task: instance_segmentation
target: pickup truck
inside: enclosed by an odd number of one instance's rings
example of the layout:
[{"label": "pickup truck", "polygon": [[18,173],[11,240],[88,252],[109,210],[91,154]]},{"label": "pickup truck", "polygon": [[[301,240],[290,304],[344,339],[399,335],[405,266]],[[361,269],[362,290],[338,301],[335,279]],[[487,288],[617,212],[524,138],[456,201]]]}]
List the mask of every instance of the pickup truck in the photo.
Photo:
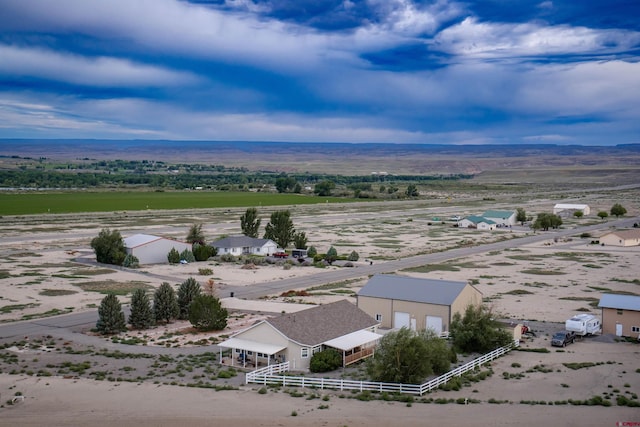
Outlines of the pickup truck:
[{"label": "pickup truck", "polygon": [[554,334],[551,340],[551,345],[559,347],[566,347],[566,345],[574,342],[576,338],[576,332],[563,330],[564,331],[559,331]]},{"label": "pickup truck", "polygon": [[285,252],[275,252],[273,255],[274,257],[279,258],[287,258],[288,256],[289,255]]}]

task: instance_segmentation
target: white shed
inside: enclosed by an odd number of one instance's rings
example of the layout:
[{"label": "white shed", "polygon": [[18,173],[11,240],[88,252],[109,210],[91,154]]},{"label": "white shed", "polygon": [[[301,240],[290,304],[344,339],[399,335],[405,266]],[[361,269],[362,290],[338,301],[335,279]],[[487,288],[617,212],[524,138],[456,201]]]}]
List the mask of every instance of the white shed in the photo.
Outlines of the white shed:
[{"label": "white shed", "polygon": [[590,214],[590,207],[585,204],[567,204],[559,203],[554,206],[553,211],[554,214],[564,216],[572,216],[574,212],[581,211],[585,216]]},{"label": "white shed", "polygon": [[186,249],[191,250],[193,246],[189,243],[179,241],[157,236],[144,234],[137,234],[123,239],[127,254],[131,254],[137,257],[141,264],[156,264],[168,262],[168,254],[173,247],[180,253]]}]

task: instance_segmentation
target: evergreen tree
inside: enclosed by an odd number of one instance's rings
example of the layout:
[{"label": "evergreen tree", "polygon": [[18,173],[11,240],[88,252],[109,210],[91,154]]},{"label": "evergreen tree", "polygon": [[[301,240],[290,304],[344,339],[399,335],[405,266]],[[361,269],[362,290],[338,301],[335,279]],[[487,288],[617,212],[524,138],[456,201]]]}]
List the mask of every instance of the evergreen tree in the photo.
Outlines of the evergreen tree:
[{"label": "evergreen tree", "polygon": [[96,324],[96,330],[102,334],[115,334],[126,330],[125,316],[121,304],[115,294],[109,292],[102,300],[98,310],[98,320]]},{"label": "evergreen tree", "polygon": [[139,268],[139,259],[135,256],[131,254],[127,254],[123,261],[122,266],[128,268]]},{"label": "evergreen tree", "polygon": [[312,258],[316,256],[317,254],[317,250],[314,246],[310,246],[307,250],[307,255]]},{"label": "evergreen tree", "polygon": [[299,231],[301,232],[296,232],[293,236],[293,240],[295,248],[298,249],[306,249],[308,240],[305,232]]},{"label": "evergreen tree", "polygon": [[116,265],[122,265],[123,262],[126,256],[126,249],[121,235],[117,230],[111,231],[107,228],[101,230],[98,236],[92,239],[91,246],[94,250],[97,262]]},{"label": "evergreen tree", "polygon": [[194,327],[200,330],[206,331],[217,330],[223,330],[227,325],[228,311],[222,306],[220,301],[218,298],[211,295],[199,295],[193,299],[189,309],[189,320]]},{"label": "evergreen tree", "polygon": [[359,255],[354,249],[349,255],[347,259],[349,260],[347,261],[358,261],[359,259]]},{"label": "evergreen tree", "polygon": [[276,211],[271,214],[270,221],[265,228],[264,238],[272,240],[282,249],[286,249],[289,244],[293,239],[295,231],[290,215],[290,211],[286,210],[281,211]]},{"label": "evergreen tree", "polygon": [[138,288],[133,292],[131,302],[131,310],[129,318],[129,324],[136,329],[147,329],[154,325],[155,321],[155,317],[147,291],[142,288]]},{"label": "evergreen tree", "polygon": [[327,252],[324,258],[330,265],[337,259],[338,255],[337,251],[332,245],[329,250]]},{"label": "evergreen tree", "polygon": [[526,212],[524,208],[517,208],[516,221],[520,222],[521,224],[522,226],[527,219],[527,215]]},{"label": "evergreen tree", "polygon": [[419,193],[416,185],[414,184],[409,184],[405,192],[405,195],[408,197],[418,197],[419,195]]},{"label": "evergreen tree", "polygon": [[193,278],[189,277],[186,281],[181,284],[178,290],[177,296],[178,304],[180,308],[178,319],[185,320],[189,319],[189,307],[193,300],[193,299],[201,294],[201,287],[199,283]]},{"label": "evergreen tree", "polygon": [[172,264],[176,264],[180,262],[180,254],[174,246],[169,252],[167,258],[169,263]]},{"label": "evergreen tree", "polygon": [[188,234],[186,240],[189,243],[194,243],[205,244],[205,239],[204,234],[202,230],[202,223],[198,224],[194,224],[191,226]]},{"label": "evergreen tree", "polygon": [[249,237],[257,238],[259,234],[259,229],[261,220],[258,216],[258,212],[256,208],[248,208],[245,213],[245,214],[240,217],[242,233]]},{"label": "evergreen tree", "polygon": [[154,297],[154,309],[155,319],[157,323],[168,323],[179,316],[180,310],[174,289],[173,289],[169,283],[165,282],[156,290]]}]

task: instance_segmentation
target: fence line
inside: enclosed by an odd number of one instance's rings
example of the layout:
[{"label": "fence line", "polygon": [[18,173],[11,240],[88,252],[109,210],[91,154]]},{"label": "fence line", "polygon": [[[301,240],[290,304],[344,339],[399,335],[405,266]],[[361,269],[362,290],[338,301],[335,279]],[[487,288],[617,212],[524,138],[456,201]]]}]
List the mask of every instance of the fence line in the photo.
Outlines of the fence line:
[{"label": "fence line", "polygon": [[385,392],[396,392],[417,395],[422,395],[445,384],[450,380],[502,356],[514,348],[519,347],[519,341],[515,340],[512,344],[497,349],[452,370],[434,379],[419,385],[394,383],[360,381],[339,379],[281,375],[279,375],[290,370],[289,362],[264,367],[250,372],[246,374],[246,383],[252,383],[266,385],[294,386],[325,389],[366,391]]}]

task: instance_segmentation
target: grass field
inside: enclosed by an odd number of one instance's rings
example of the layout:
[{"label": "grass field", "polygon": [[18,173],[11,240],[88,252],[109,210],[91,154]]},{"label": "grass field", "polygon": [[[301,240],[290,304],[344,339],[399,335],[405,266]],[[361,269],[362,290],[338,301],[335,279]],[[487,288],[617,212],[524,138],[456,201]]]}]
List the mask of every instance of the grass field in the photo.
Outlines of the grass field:
[{"label": "grass field", "polygon": [[245,192],[214,192],[196,191],[174,192],[106,192],[66,192],[44,193],[0,193],[0,215],[24,215],[50,213],[54,214],[65,213],[131,211],[151,209],[155,210],[248,207],[327,203],[345,203],[351,199],[311,196],[307,195]]}]

